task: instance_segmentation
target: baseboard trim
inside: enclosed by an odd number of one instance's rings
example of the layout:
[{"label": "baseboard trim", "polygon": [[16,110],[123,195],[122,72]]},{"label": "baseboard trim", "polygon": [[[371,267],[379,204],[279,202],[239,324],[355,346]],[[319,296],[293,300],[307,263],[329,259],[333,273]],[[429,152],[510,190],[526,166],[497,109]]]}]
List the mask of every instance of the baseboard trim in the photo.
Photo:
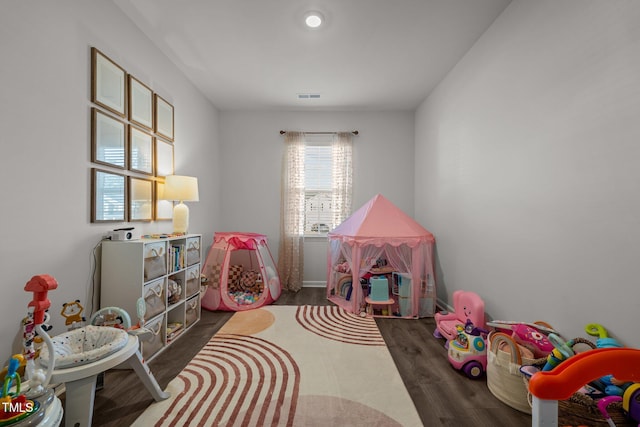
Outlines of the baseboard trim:
[{"label": "baseboard trim", "polygon": [[436,300],[436,307],[440,309],[441,311],[454,312],[454,311],[453,307],[449,305],[440,299],[438,297]]},{"label": "baseboard trim", "polygon": [[302,287],[316,288],[325,288],[326,286],[326,281],[303,281]]}]

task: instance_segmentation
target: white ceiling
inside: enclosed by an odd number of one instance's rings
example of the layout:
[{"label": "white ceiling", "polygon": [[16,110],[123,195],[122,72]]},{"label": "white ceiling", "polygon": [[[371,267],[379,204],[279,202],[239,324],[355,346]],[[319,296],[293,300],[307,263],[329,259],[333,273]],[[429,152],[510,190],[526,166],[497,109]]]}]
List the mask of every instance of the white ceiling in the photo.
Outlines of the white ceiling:
[{"label": "white ceiling", "polygon": [[[446,74],[465,54],[511,0],[113,0],[131,19],[189,78],[220,110],[250,109],[311,110],[414,110]],[[316,31],[305,28],[302,17],[308,10],[317,10],[324,14],[327,23]],[[297,93],[318,93],[321,99],[298,100]]]}]

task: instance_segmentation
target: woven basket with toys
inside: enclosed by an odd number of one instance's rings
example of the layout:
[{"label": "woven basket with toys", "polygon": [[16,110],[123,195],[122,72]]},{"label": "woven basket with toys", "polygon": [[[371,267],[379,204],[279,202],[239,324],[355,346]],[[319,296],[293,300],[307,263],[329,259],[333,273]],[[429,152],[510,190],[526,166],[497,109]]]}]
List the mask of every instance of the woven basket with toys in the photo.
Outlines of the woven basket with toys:
[{"label": "woven basket with toys", "polygon": [[504,403],[522,412],[531,414],[531,408],[526,379],[519,369],[523,366],[532,366],[543,365],[553,346],[547,338],[546,334],[555,330],[545,322],[526,323],[495,320],[487,323],[487,325],[496,329],[489,334],[488,338],[487,385],[492,394]]},{"label": "woven basket with toys", "polygon": [[519,411],[531,414],[531,407],[529,403],[527,384],[524,376],[520,371],[520,367],[534,365],[542,361],[535,358],[533,352],[526,347],[519,344],[509,335],[502,332],[491,331],[487,339],[487,385],[491,393],[502,402]]}]

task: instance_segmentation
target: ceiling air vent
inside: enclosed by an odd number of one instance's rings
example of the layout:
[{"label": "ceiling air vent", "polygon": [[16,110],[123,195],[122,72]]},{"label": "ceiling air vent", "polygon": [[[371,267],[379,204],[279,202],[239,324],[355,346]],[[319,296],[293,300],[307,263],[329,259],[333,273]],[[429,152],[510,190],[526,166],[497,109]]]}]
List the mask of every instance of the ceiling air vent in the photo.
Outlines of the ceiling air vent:
[{"label": "ceiling air vent", "polygon": [[320,94],[314,93],[299,93],[298,95],[297,93],[298,99],[318,99],[320,98]]}]

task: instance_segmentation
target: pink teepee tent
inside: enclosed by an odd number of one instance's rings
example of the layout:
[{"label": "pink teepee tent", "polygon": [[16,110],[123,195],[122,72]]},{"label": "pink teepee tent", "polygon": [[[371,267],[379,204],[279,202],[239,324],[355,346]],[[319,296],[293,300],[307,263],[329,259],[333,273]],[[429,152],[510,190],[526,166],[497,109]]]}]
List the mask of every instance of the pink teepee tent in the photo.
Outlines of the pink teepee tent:
[{"label": "pink teepee tent", "polygon": [[435,285],[432,257],[434,238],[432,234],[379,193],[355,212],[341,224],[329,233],[329,244],[327,266],[327,297],[331,301],[353,313],[362,313],[365,308],[365,298],[368,292],[368,279],[373,276],[377,278],[383,276],[387,278],[390,288],[390,294],[394,300],[394,313],[386,314],[412,318],[432,316],[435,311]]}]

